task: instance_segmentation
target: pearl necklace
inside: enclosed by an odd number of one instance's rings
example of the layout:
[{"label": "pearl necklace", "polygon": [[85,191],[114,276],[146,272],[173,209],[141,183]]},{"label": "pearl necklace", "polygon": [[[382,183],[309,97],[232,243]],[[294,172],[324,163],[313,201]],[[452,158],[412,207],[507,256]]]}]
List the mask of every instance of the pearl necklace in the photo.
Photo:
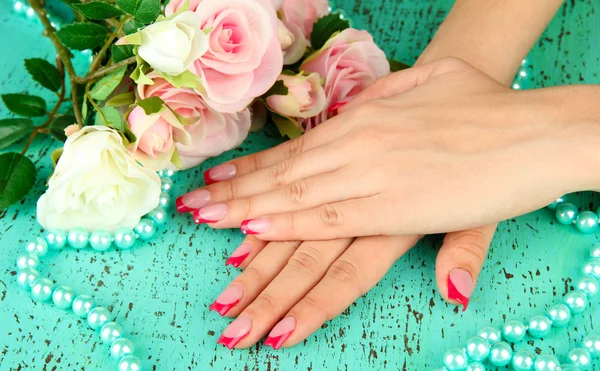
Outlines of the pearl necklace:
[{"label": "pearl necklace", "polygon": [[[547,354],[537,356],[525,350],[514,352],[510,344],[522,341],[528,333],[532,338],[541,338],[547,336],[553,328],[566,328],[574,315],[582,313],[589,307],[588,299],[598,294],[600,289],[600,244],[596,244],[590,251],[589,258],[582,267],[583,276],[575,285],[575,289],[564,296],[563,303],[554,304],[545,315],[537,315],[530,318],[526,323],[514,320],[505,321],[501,330],[494,327],[485,327],[478,331],[477,335],[469,339],[465,348],[456,348],[446,351],[443,357],[444,367],[436,371],[486,371],[484,361],[488,360],[492,365],[500,367],[509,366],[518,371],[581,371],[590,368],[593,358],[600,358],[600,335],[590,334],[583,339],[581,346],[573,349],[568,354],[569,364],[560,364],[556,356]],[[595,232],[598,228],[598,214],[591,211],[578,212],[578,208],[574,205],[566,202],[564,196],[547,206],[549,210],[554,210],[557,220],[564,225],[575,225],[579,231],[586,234]]]},{"label": "pearl necklace", "polygon": [[171,199],[170,192],[173,186],[171,178],[173,171],[169,170],[164,170],[159,173],[162,191],[159,202],[159,206],[142,218],[133,230],[121,229],[112,234],[107,231],[97,230],[90,232],[81,228],[76,228],[67,232],[58,230],[47,231],[44,238],[38,237],[26,244],[24,252],[17,255],[17,270],[16,279],[19,286],[30,293],[33,299],[40,302],[52,302],[56,307],[67,310],[71,310],[76,316],[87,319],[87,323],[93,330],[98,331],[102,342],[109,345],[111,356],[118,361],[118,371],[142,371],[142,361],[134,354],[135,348],[133,342],[124,336],[123,328],[117,323],[111,320],[111,312],[103,306],[98,306],[94,298],[86,294],[77,294],[70,286],[55,284],[50,278],[42,278],[37,269],[40,265],[40,257],[46,256],[50,249],[57,252],[68,246],[75,249],[82,249],[89,246],[96,251],[106,251],[113,245],[120,250],[129,250],[135,245],[137,240],[146,241],[151,239],[154,235],[158,226],[164,224],[167,214],[165,209],[169,204]]}]

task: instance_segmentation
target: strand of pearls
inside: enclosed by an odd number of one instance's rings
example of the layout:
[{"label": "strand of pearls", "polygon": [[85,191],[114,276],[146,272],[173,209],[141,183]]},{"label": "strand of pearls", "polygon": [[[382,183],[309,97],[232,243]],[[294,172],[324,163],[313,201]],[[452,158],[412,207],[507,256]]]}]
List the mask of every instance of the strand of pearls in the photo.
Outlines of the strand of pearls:
[{"label": "strand of pearls", "polygon": [[97,230],[90,233],[86,230],[78,228],[67,232],[55,230],[46,232],[45,238],[38,237],[26,244],[24,252],[17,255],[17,270],[16,279],[19,286],[30,294],[34,300],[42,302],[51,302],[59,308],[72,311],[75,315],[81,318],[86,318],[88,326],[98,332],[103,343],[110,345],[110,354],[118,363],[118,371],[142,371],[142,361],[134,355],[135,347],[132,341],[125,337],[122,326],[111,320],[111,312],[104,307],[98,305],[92,296],[85,294],[77,294],[70,286],[55,284],[51,279],[42,277],[37,269],[40,265],[40,258],[46,255],[50,250],[59,251],[68,246],[75,249],[82,249],[88,246],[97,251],[106,251],[113,245],[122,250],[129,250],[139,241],[147,241],[153,237],[158,226],[163,224],[166,220],[167,214],[165,209],[170,204],[171,196],[173,170],[164,170],[160,172],[162,191],[158,207],[141,219],[137,226],[132,230],[120,230],[113,234],[106,231]]}]

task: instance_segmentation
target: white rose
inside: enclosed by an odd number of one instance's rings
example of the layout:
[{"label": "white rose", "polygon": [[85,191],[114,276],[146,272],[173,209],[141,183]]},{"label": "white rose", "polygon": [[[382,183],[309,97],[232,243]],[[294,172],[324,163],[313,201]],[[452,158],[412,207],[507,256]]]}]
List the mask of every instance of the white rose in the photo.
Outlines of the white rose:
[{"label": "white rose", "polygon": [[160,72],[175,76],[180,74],[189,68],[193,62],[204,54],[208,49],[208,39],[206,35],[200,28],[200,20],[196,13],[189,11],[185,11],[170,20],[160,21],[148,26],[141,30],[141,44],[138,49],[139,56],[147,62],[151,67]]},{"label": "white rose", "polygon": [[114,130],[104,126],[87,126],[68,137],[64,147],[63,153],[49,182],[49,187],[44,195],[37,202],[37,217],[40,224],[47,229],[59,229],[68,230],[79,227],[89,230],[103,229],[112,232],[122,227],[131,228],[136,226],[141,217],[157,207],[161,191],[160,179],[155,172],[141,166],[125,148],[121,136]]}]

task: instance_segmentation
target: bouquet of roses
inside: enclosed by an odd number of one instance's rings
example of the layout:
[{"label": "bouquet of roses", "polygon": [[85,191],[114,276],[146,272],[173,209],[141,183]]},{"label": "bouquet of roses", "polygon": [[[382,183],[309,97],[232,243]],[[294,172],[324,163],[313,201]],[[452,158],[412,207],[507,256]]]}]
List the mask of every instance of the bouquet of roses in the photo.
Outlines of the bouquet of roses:
[{"label": "bouquet of roses", "polygon": [[[258,129],[266,122],[274,122],[283,136],[296,137],[335,115],[338,109],[380,77],[390,72],[390,62],[368,32],[350,28],[348,21],[338,14],[330,14],[327,0],[172,0],[164,7],[159,0],[116,0],[114,4],[99,1],[70,3],[80,21],[55,30],[39,0],[29,0],[32,9],[38,14],[57,50],[56,67],[44,60],[27,60],[26,65],[33,78],[43,86],[56,92],[59,98],[53,112],[47,113],[44,100],[32,95],[8,94],[2,97],[8,109],[21,116],[49,115],[46,123],[35,127],[29,119],[6,119],[0,121],[0,149],[30,134],[24,152],[0,154],[0,209],[23,197],[33,182],[35,168],[24,154],[35,134],[47,132],[67,141],[53,156],[56,166],[47,191],[38,201],[38,219],[45,228],[99,227],[110,230],[123,226],[133,227],[140,217],[156,207],[161,190],[157,170],[189,168],[240,145],[252,129]],[[88,72],[83,78],[74,74],[71,51],[91,49],[95,53]],[[71,107],[61,115],[59,107],[65,102],[65,69],[70,79]]]}]

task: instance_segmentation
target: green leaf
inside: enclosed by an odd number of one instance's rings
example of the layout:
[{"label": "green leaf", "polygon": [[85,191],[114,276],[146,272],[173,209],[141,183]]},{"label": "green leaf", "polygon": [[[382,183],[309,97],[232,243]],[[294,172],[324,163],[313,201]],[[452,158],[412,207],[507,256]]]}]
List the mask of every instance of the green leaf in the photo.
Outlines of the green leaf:
[{"label": "green leaf", "polygon": [[161,74],[161,76],[177,89],[184,87],[186,87],[197,90],[203,94],[205,93],[201,78],[188,70],[178,75],[174,76],[166,74]]},{"label": "green leaf", "polygon": [[64,149],[65,148],[61,147],[54,150],[51,154],[51,159],[52,161],[54,166],[56,166],[59,160],[63,153]]},{"label": "green leaf", "polygon": [[107,29],[97,24],[93,23],[79,22],[81,23],[76,23],[68,24],[60,28],[55,34],[58,38],[67,48],[77,50],[93,49],[102,45],[106,38],[108,33]]},{"label": "green leaf", "polygon": [[183,167],[182,160],[181,160],[179,152],[177,148],[175,148],[175,149],[170,160],[170,161],[176,168],[180,169]]},{"label": "green leaf", "polygon": [[303,134],[302,130],[298,126],[296,122],[292,119],[278,114],[272,113],[271,117],[273,121],[279,130],[280,134],[283,136],[287,136],[291,139],[297,138]]},{"label": "green leaf", "polygon": [[1,96],[4,103],[9,110],[17,115],[29,117],[37,117],[45,115],[46,111],[46,102],[40,96],[21,94],[5,94]]},{"label": "green leaf", "polygon": [[390,72],[395,72],[406,69],[411,67],[411,66],[395,60],[393,59],[388,59],[388,61],[390,65]]},{"label": "green leaf", "polygon": [[123,66],[113,71],[100,79],[93,87],[90,91],[89,94],[92,99],[101,101],[107,99],[110,94],[115,90],[121,81],[125,73],[127,66]]},{"label": "green leaf", "polygon": [[65,116],[61,116],[53,120],[49,127],[49,130],[53,137],[60,141],[64,142],[67,138],[64,131],[66,127],[76,123],[75,117],[70,115]]},{"label": "green leaf", "polygon": [[320,18],[315,24],[312,32],[310,36],[311,41],[311,45],[314,50],[318,50],[322,48],[329,38],[335,33],[346,29],[350,27],[349,22],[345,19],[341,19],[339,15],[334,13],[330,14]]},{"label": "green leaf", "polygon": [[126,93],[125,93],[114,96],[107,101],[106,100],[105,106],[110,107],[116,107],[127,106],[133,104],[135,101],[135,96],[134,92],[128,92]]},{"label": "green leaf", "polygon": [[111,50],[112,57],[114,63],[117,63],[130,57],[134,56],[133,50],[133,46],[131,45],[112,45]]},{"label": "green leaf", "polygon": [[100,112],[96,112],[95,125],[101,125],[108,126],[120,131],[123,131],[123,121],[122,117],[120,113],[116,108],[112,107],[103,107],[99,110],[101,110],[102,114]]},{"label": "green leaf", "polygon": [[159,97],[155,96],[153,96],[137,102],[137,105],[141,107],[147,115],[149,115],[160,112],[164,107],[165,106],[165,102]]},{"label": "green leaf", "polygon": [[55,92],[61,88],[61,81],[62,79],[58,70],[54,65],[43,59],[37,58],[31,58],[24,61],[26,70],[27,70],[34,80],[44,87]]},{"label": "green leaf", "polygon": [[124,11],[129,14],[135,17],[137,21],[147,24],[152,22],[156,20],[160,13],[160,0],[116,0],[117,5]]},{"label": "green leaf", "polygon": [[33,128],[33,123],[30,119],[14,118],[0,120],[0,149],[3,149],[7,147],[21,139],[29,133],[30,133]]},{"label": "green leaf", "polygon": [[5,153],[0,156],[0,209],[5,209],[22,199],[29,191],[32,187],[34,183],[36,175],[36,170],[34,165],[30,159],[17,153]]},{"label": "green leaf", "polygon": [[273,95],[284,95],[282,96],[288,95],[289,91],[289,90],[284,84],[283,80],[277,80],[273,86],[262,96],[266,98]]},{"label": "green leaf", "polygon": [[80,13],[84,16],[89,19],[96,20],[102,20],[115,17],[124,13],[112,5],[107,3],[98,1],[93,2],[77,4],[72,4],[72,7],[76,9]]}]

